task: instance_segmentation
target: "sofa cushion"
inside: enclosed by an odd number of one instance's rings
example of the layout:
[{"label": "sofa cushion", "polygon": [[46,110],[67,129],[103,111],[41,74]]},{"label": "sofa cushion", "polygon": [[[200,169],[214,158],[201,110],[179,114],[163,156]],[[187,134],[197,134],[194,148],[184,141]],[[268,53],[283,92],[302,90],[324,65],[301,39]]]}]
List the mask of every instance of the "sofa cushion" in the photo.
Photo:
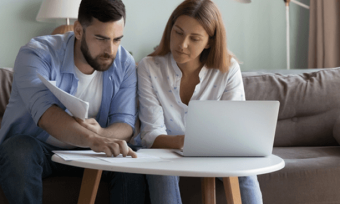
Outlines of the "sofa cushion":
[{"label": "sofa cushion", "polygon": [[340,199],[339,188],[340,190],[340,176],[339,172],[340,166],[340,146],[329,146],[327,147],[274,147],[273,154],[277,155],[285,160],[285,167],[279,171],[258,176],[258,178],[263,196],[264,203],[277,204],[334,204],[339,203]]},{"label": "sofa cushion", "polygon": [[12,70],[8,69],[0,68],[0,97],[0,123],[10,97],[11,88],[11,84],[13,79],[13,74]]},{"label": "sofa cushion", "polygon": [[278,147],[293,146],[305,146],[338,145],[333,136],[333,127],[340,114],[340,68],[332,68],[315,72],[299,74],[285,74],[287,75],[273,73],[251,74],[243,74],[244,87],[247,100],[278,100],[280,103],[280,107],[276,132],[274,146]]}]

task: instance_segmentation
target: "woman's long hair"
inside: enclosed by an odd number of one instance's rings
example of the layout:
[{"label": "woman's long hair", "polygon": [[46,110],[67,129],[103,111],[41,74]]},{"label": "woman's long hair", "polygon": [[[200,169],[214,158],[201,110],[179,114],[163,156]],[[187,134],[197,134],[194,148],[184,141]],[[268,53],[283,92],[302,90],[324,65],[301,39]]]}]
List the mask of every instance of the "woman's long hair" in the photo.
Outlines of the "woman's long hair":
[{"label": "woman's long hair", "polygon": [[227,46],[226,33],[225,29],[220,12],[216,5],[210,0],[185,0],[174,10],[169,19],[167,23],[160,43],[157,49],[152,53],[148,56],[156,56],[160,55],[163,56],[170,52],[170,36],[172,28],[174,24],[179,16],[186,15],[196,19],[202,26],[205,29],[209,36],[209,40],[210,48],[203,50],[200,56],[200,61],[205,64],[206,68],[216,68],[223,72],[228,71],[231,62],[232,54],[228,51]]}]

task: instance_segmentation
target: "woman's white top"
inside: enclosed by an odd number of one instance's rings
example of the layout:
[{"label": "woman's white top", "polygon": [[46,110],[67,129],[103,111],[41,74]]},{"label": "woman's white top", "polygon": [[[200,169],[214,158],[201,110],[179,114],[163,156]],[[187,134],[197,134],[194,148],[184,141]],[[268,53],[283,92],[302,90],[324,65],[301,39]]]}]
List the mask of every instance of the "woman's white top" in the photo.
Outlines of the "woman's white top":
[{"label": "woman's white top", "polygon": [[[141,133],[142,145],[148,148],[152,146],[156,137],[160,135],[185,135],[186,116],[188,113],[188,106],[181,101],[180,94],[180,86],[182,73],[171,53],[164,56],[148,57],[143,58],[138,65],[138,87],[140,112],[139,116],[142,124],[141,129]],[[190,100],[245,100],[245,97],[242,77],[239,65],[235,59],[232,59],[229,71],[224,74],[217,69],[209,69],[204,66],[199,73],[200,82],[196,86],[193,94]]]}]

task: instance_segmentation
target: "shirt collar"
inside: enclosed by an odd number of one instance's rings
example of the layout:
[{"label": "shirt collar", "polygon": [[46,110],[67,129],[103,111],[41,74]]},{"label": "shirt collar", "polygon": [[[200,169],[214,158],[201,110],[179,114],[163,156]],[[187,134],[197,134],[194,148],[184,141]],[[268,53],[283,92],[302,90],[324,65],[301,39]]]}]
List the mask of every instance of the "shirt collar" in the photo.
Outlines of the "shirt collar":
[{"label": "shirt collar", "polygon": [[66,38],[68,38],[66,41],[66,49],[62,65],[61,70],[62,73],[70,73],[75,74],[74,71],[75,66],[74,61],[74,50],[75,36],[73,32],[70,32]]}]

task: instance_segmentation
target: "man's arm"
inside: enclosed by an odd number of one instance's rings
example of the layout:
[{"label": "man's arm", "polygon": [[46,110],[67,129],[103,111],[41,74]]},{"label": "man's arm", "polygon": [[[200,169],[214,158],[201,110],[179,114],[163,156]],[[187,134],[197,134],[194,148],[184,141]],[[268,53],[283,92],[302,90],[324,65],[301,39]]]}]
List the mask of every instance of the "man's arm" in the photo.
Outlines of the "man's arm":
[{"label": "man's arm", "polygon": [[82,126],[73,118],[69,115],[63,110],[57,106],[53,105],[44,112],[37,125],[59,140],[72,145],[80,147],[90,147],[93,151],[98,152],[104,152],[108,156],[117,156],[121,153],[123,156],[127,156],[137,157],[136,153],[135,153],[129,148],[124,140],[115,139],[111,138],[103,137],[87,129]]},{"label": "man's arm", "polygon": [[[130,138],[132,133],[132,128],[128,124],[122,123],[115,123],[111,125],[107,128],[101,128],[100,126],[95,119],[91,118],[92,119],[87,119],[84,121],[76,117],[76,121],[81,125],[87,129],[91,131],[104,137],[119,139],[126,140],[127,142]],[[157,136],[151,148],[157,148],[178,149],[182,149],[184,144],[184,135],[161,135]]]},{"label": "man's arm", "polygon": [[125,123],[114,123],[109,126],[106,128],[102,128],[94,118],[86,119],[85,118],[85,121],[80,120],[82,119],[76,118],[76,121],[82,126],[88,130],[92,131],[92,132],[104,137],[129,141],[130,138],[133,132],[133,130],[131,126]]},{"label": "man's arm", "polygon": [[37,72],[47,79],[50,80],[55,80],[55,74],[53,74],[50,67],[52,63],[50,54],[41,43],[34,40],[30,42],[30,46],[25,46],[21,48],[15,62],[13,83],[18,89],[19,94],[21,98],[25,103],[25,106],[28,112],[32,117],[34,123],[61,141],[70,144],[80,147],[88,147],[97,152],[105,152],[108,156],[117,155],[121,153],[124,155],[130,155],[136,158],[136,154],[129,148],[124,140],[111,139],[102,137],[84,128],[80,125],[60,107],[64,107],[53,95],[37,76]]}]

